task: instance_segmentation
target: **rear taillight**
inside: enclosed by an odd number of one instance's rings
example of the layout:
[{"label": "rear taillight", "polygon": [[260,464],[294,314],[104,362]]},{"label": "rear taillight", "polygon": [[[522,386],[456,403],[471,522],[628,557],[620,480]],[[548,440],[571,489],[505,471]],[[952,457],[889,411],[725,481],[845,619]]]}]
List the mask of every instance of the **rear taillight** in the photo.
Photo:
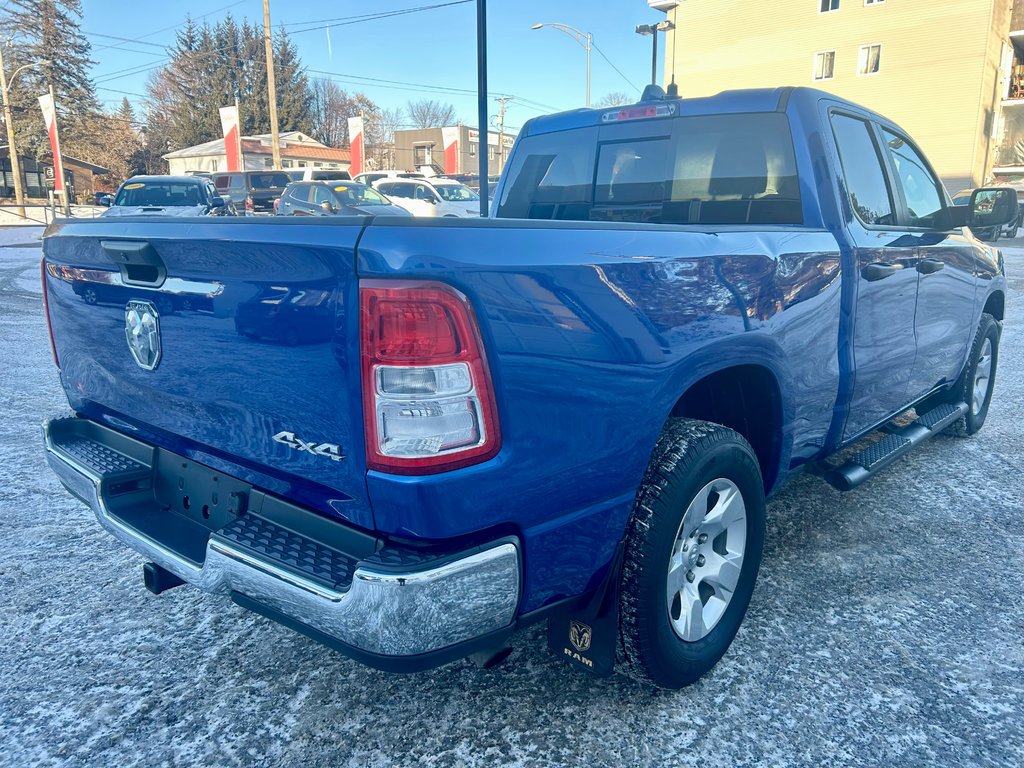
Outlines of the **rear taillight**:
[{"label": "rear taillight", "polygon": [[254,211],[254,206],[253,199],[250,195],[245,198],[244,205],[246,212],[250,212]]},{"label": "rear taillight", "polygon": [[473,310],[466,297],[448,285],[428,282],[364,281],[360,287],[360,324],[364,413],[368,468],[398,474],[426,474],[468,466],[493,457],[500,448],[499,424],[491,377]]},{"label": "rear taillight", "polygon": [[52,355],[56,366],[59,370],[60,365],[55,346],[48,302],[47,279],[47,271],[45,257],[41,261],[41,282],[44,311],[46,318]]}]

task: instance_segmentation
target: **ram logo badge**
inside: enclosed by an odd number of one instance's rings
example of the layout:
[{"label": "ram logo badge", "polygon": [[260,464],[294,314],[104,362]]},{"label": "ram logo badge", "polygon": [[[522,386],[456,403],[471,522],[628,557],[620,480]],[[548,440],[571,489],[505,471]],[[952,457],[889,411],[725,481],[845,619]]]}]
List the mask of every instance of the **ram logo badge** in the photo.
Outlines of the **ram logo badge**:
[{"label": "ram logo badge", "polygon": [[288,446],[300,452],[304,451],[319,456],[327,457],[335,461],[342,461],[345,457],[341,448],[338,444],[318,443],[314,441],[307,441],[297,438],[294,432],[282,431],[271,437],[274,441]]},{"label": "ram logo badge", "polygon": [[125,305],[125,331],[128,347],[135,361],[142,369],[153,371],[160,363],[162,348],[160,330],[159,314],[153,303],[147,301],[131,300]]},{"label": "ram logo badge", "polygon": [[592,628],[584,623],[574,620],[570,620],[569,633],[570,642],[575,649],[580,652],[585,652],[591,647],[592,632]]}]

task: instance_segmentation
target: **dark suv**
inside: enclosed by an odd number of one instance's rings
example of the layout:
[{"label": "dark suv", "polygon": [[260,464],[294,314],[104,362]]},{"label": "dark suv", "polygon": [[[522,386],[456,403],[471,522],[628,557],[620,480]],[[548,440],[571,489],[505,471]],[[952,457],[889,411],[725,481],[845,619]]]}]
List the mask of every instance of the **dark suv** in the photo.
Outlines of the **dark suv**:
[{"label": "dark suv", "polygon": [[313,216],[342,215],[389,215],[406,216],[411,215],[404,209],[391,203],[389,199],[369,186],[350,181],[308,181],[291,183],[281,197],[276,211],[277,215],[309,215]]},{"label": "dark suv", "polygon": [[259,171],[219,172],[210,175],[219,194],[233,202],[237,210],[245,215],[273,213],[274,200],[280,197],[290,180],[286,172],[282,171],[265,170]]}]

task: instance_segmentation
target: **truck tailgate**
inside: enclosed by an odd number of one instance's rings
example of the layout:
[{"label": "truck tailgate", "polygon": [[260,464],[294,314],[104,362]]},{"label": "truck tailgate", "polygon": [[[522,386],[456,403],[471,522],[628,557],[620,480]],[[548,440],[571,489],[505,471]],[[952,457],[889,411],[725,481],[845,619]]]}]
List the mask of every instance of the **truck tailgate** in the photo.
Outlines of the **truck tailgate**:
[{"label": "truck tailgate", "polygon": [[275,219],[97,220],[53,225],[44,240],[44,278],[55,348],[71,407],[83,415],[274,492],[371,530],[373,522],[366,496],[358,350],[358,289],[353,251],[366,222],[357,216],[311,222]]}]

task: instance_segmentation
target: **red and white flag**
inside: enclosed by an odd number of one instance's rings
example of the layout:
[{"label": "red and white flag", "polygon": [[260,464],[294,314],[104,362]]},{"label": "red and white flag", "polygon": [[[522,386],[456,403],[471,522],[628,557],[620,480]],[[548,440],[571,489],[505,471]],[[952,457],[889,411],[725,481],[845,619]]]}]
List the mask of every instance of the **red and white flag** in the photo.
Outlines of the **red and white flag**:
[{"label": "red and white flag", "polygon": [[241,171],[241,155],[238,106],[228,106],[219,108],[220,118],[223,132],[227,166],[226,171]]},{"label": "red and white flag", "polygon": [[65,191],[64,186],[63,163],[61,158],[55,106],[52,95],[46,94],[38,97],[39,102],[47,128],[50,141],[54,165],[54,192],[63,195]]},{"label": "red and white flag", "polygon": [[363,119],[361,116],[348,118],[348,127],[350,150],[350,167],[349,172],[353,176],[363,171],[365,150],[364,138]]},{"label": "red and white flag", "polygon": [[461,173],[459,149],[458,141],[459,131],[459,127],[442,127],[441,130],[444,149],[444,170],[446,174],[456,174]]}]

